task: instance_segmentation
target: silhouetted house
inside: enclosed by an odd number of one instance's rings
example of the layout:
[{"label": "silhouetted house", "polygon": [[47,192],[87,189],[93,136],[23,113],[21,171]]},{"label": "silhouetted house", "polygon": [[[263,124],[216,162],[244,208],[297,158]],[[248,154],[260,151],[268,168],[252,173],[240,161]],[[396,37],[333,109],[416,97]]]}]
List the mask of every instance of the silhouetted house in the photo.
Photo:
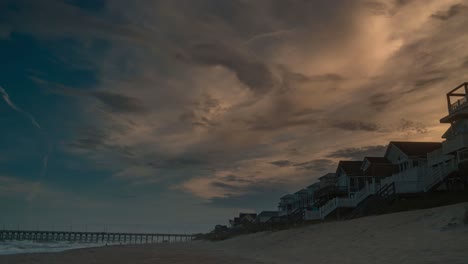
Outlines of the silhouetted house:
[{"label": "silhouetted house", "polygon": [[307,209],[312,210],[316,210],[318,209],[315,205],[314,195],[316,191],[318,191],[320,188],[320,183],[318,182],[315,183],[310,185],[306,187],[307,193],[308,191],[307,204]]},{"label": "silhouetted house", "polygon": [[[446,94],[447,99],[448,115],[440,119],[441,123],[451,124],[442,137],[445,139],[442,143],[442,150],[438,153],[432,153],[428,157],[434,170],[444,171],[441,178],[445,180],[449,189],[468,189],[468,102],[468,83],[466,82],[456,87]],[[435,182],[431,188],[438,186]]]},{"label": "silhouetted house", "polygon": [[241,213],[240,212],[239,217],[235,217],[233,220],[229,220],[230,226],[233,228],[242,227],[244,226],[255,222],[257,215],[256,213]]},{"label": "silhouetted house", "polygon": [[293,210],[296,209],[303,209],[307,208],[308,203],[309,193],[307,189],[303,189],[294,193],[294,201]]},{"label": "silhouetted house", "polygon": [[393,164],[398,165],[398,173],[392,175],[392,176],[381,180],[381,187],[386,184],[393,183],[395,184],[395,189],[397,193],[412,193],[425,191],[427,181],[431,176],[431,171],[428,165],[428,154],[442,148],[442,144],[439,142],[411,142],[391,141],[388,146],[384,157]]},{"label": "silhouetted house", "polygon": [[320,207],[321,206],[328,201],[333,198],[338,196],[342,196],[347,194],[347,190],[338,188],[336,175],[335,173],[328,173],[323,176],[319,178],[320,184],[320,189],[316,190],[314,193],[314,206]]},{"label": "silhouetted house", "polygon": [[[335,178],[328,174],[320,178],[320,189],[314,192],[315,205],[319,207],[318,217],[323,219],[340,207],[353,208],[372,195],[378,195],[384,198],[390,193],[397,194],[425,192],[442,188],[451,189],[468,189],[468,83],[465,82],[447,93],[448,115],[440,120],[441,123],[449,123],[450,127],[442,136],[445,140],[441,142],[413,142],[391,141],[388,146],[384,157],[365,157],[363,161],[341,161],[338,165]],[[343,196],[343,188],[347,188],[348,197]],[[458,99],[453,103],[452,98]]]},{"label": "silhouetted house", "polygon": [[338,189],[341,190],[346,191],[349,197],[352,197],[354,193],[362,189],[365,185],[366,180],[362,169],[361,169],[363,161],[339,161],[336,172],[337,184]]},{"label": "silhouetted house", "polygon": [[324,188],[329,186],[333,186],[336,184],[336,180],[335,173],[328,173],[318,178],[320,184],[320,188]]},{"label": "silhouetted house", "polygon": [[277,211],[262,211],[261,213],[257,215],[256,222],[261,223],[265,223],[269,221],[272,217],[276,217],[279,216],[279,212]]},{"label": "silhouetted house", "polygon": [[295,196],[290,194],[287,194],[280,198],[280,201],[278,205],[278,210],[280,211],[280,215],[286,215],[293,211],[294,209],[293,207],[295,203]]},{"label": "silhouetted house", "polygon": [[380,183],[381,179],[392,176],[394,174],[398,173],[399,171],[398,165],[391,163],[387,158],[383,157],[365,157],[362,163],[361,169],[369,184],[370,183],[375,182],[376,191],[380,190]]},{"label": "silhouetted house", "polygon": [[319,209],[315,206],[314,193],[320,189],[320,183],[317,182],[308,186],[305,188],[298,191],[293,194],[288,194],[280,198],[280,201],[278,205],[279,216],[283,216],[288,215],[299,210],[305,211],[310,210],[317,210]]},{"label": "silhouetted house", "polygon": [[216,233],[228,232],[227,231],[229,230],[227,226],[225,225],[216,225],[213,231]]}]

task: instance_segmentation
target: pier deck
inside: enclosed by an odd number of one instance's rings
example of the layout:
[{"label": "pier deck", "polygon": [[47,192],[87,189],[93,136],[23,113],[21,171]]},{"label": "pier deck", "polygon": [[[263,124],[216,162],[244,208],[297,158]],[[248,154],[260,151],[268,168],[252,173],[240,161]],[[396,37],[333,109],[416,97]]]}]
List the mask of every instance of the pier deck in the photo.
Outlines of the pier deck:
[{"label": "pier deck", "polygon": [[82,242],[109,243],[139,244],[169,242],[189,242],[193,240],[194,236],[190,234],[170,234],[148,233],[125,233],[103,232],[83,232],[61,231],[39,231],[17,230],[0,230],[0,241],[5,240],[19,240],[42,241],[59,241]]}]

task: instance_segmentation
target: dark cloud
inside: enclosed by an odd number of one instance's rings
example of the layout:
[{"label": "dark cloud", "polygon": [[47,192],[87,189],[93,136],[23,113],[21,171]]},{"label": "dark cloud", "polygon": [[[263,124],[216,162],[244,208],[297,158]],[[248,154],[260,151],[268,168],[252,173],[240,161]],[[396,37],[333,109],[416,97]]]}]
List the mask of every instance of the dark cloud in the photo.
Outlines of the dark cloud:
[{"label": "dark cloud", "polygon": [[92,129],[84,129],[80,134],[78,138],[73,141],[70,145],[71,146],[75,148],[86,150],[97,150],[101,148],[105,145],[105,141],[107,137],[107,135],[103,132],[98,130]]},{"label": "dark cloud", "polygon": [[371,95],[369,98],[369,106],[377,111],[382,111],[387,108],[387,106],[395,100],[395,96],[393,94],[389,93],[378,93]]},{"label": "dark cloud", "polygon": [[383,145],[377,145],[373,146],[367,146],[356,148],[346,148],[337,150],[330,153],[325,157],[332,158],[340,158],[356,160],[361,160],[366,156],[383,156],[387,146]]},{"label": "dark cloud", "polygon": [[[101,17],[82,6],[76,6],[67,1],[54,0],[54,1],[5,0],[0,2],[0,10],[2,10],[2,18],[6,19],[11,27],[11,31],[16,32],[24,32],[36,35],[47,36],[65,36],[91,38],[113,38],[138,42],[148,44],[154,41],[154,33],[140,27],[136,27],[125,23],[121,23],[123,19],[111,19],[105,16],[106,12],[100,12]],[[98,7],[96,0],[93,6]],[[80,1],[82,5],[84,1]]]},{"label": "dark cloud", "polygon": [[389,13],[389,7],[386,3],[374,1],[368,1],[363,3],[363,6],[372,12],[373,14],[378,15],[388,15]]},{"label": "dark cloud", "polygon": [[169,158],[171,157],[162,157],[158,160],[149,162],[146,164],[149,166],[156,169],[172,169],[176,170],[180,169],[191,168],[197,167],[198,168],[206,165],[207,166],[210,164],[205,160],[201,158],[194,157],[188,156],[184,157],[180,156],[182,157]]},{"label": "dark cloud", "polygon": [[96,129],[96,128],[89,127],[87,128],[78,130],[76,138],[68,145],[71,147],[79,150],[92,151],[109,151],[113,153],[117,153],[120,155],[128,158],[135,157],[134,151],[131,147],[115,145],[108,142],[109,135],[106,131]]},{"label": "dark cloud", "polygon": [[310,170],[318,172],[324,172],[332,170],[334,170],[334,166],[336,166],[335,162],[329,159],[315,159],[317,160],[313,160],[305,162],[295,163],[293,166],[298,170],[305,170],[309,171]]},{"label": "dark cloud", "polygon": [[440,82],[447,79],[447,77],[440,76],[442,77],[436,77],[424,79],[419,79],[415,81],[414,82],[414,86],[419,87],[430,85]]},{"label": "dark cloud", "polygon": [[432,18],[445,21],[450,19],[468,10],[468,8],[466,5],[460,4],[454,4],[456,5],[452,5],[448,10],[444,11],[440,11],[436,13],[431,16]]},{"label": "dark cloud", "polygon": [[461,66],[465,68],[468,67],[468,58],[464,58],[466,59],[462,62]]},{"label": "dark cloud", "polygon": [[304,126],[310,126],[314,124],[317,120],[317,119],[312,117],[310,118],[302,118],[286,120],[287,119],[281,120],[277,120],[261,117],[256,118],[258,119],[252,120],[247,122],[248,128],[252,130],[276,130],[293,127]]},{"label": "dark cloud", "polygon": [[402,118],[401,120],[400,118],[400,123],[397,129],[399,131],[410,132],[414,132],[420,134],[424,134],[428,132],[428,130],[426,126],[422,123],[421,122],[413,121]]},{"label": "dark cloud", "polygon": [[315,159],[317,160],[313,160],[305,162],[294,162],[287,160],[280,160],[272,162],[270,162],[270,164],[275,166],[282,167],[294,167],[295,169],[300,171],[305,170],[311,170],[319,172],[327,171],[331,169],[335,165],[334,161],[327,159]]},{"label": "dark cloud", "polygon": [[142,101],[136,98],[117,93],[107,92],[99,91],[101,92],[95,92],[89,93],[94,97],[104,104],[110,111],[118,113],[138,113],[140,114],[145,113],[148,111],[142,102]]},{"label": "dark cloud", "polygon": [[384,2],[380,1],[369,1],[363,2],[363,7],[370,11],[372,14],[376,15],[391,16],[395,15],[398,11],[412,1],[413,0],[396,0],[394,1],[388,1]]},{"label": "dark cloud", "polygon": [[283,82],[294,85],[294,84],[299,83],[311,83],[334,82],[340,82],[346,80],[346,78],[345,77],[341,75],[336,73],[332,73],[313,75],[307,75],[305,74],[292,71],[283,65],[279,65],[278,68],[282,74]]},{"label": "dark cloud", "polygon": [[61,84],[49,82],[35,77],[31,77],[32,80],[41,85],[45,86],[47,91],[53,93],[59,94],[67,96],[86,97],[91,97],[96,99],[102,103],[109,111],[117,113],[134,113],[143,114],[149,111],[140,99],[130,96],[125,95],[120,93],[116,93],[107,91],[93,91],[83,90],[67,87]]},{"label": "dark cloud", "polygon": [[293,165],[293,163],[291,161],[287,160],[280,160],[276,161],[270,162],[270,164],[280,167],[287,167]]},{"label": "dark cloud", "polygon": [[206,66],[222,66],[234,73],[241,82],[251,89],[254,93],[259,94],[267,92],[275,87],[276,83],[275,78],[268,65],[263,63],[259,60],[255,59],[253,55],[248,56],[241,51],[220,42],[214,43],[204,43],[191,46],[186,53],[180,53],[177,57],[183,60]]},{"label": "dark cloud", "polygon": [[301,109],[286,98],[284,97],[275,101],[273,107],[269,111],[265,111],[263,114],[255,115],[244,123],[252,130],[264,130],[262,131],[270,130],[274,131],[276,130],[293,127],[310,126],[316,124],[324,110],[319,109],[311,109],[313,108]]},{"label": "dark cloud", "polygon": [[210,182],[213,187],[216,187],[224,189],[228,194],[233,192],[242,190],[244,189],[240,186],[227,183],[219,181]]},{"label": "dark cloud", "polygon": [[217,123],[213,116],[216,117],[222,110],[221,101],[215,98],[208,94],[204,94],[201,99],[194,103],[190,109],[186,109],[179,117],[179,120],[183,122],[188,122],[192,124],[192,126],[196,126],[200,127],[209,128],[216,127]]},{"label": "dark cloud", "polygon": [[246,183],[252,183],[252,179],[241,177],[231,174],[230,175],[224,176],[219,179],[225,182]]},{"label": "dark cloud", "polygon": [[339,128],[344,130],[355,131],[378,131],[381,129],[379,125],[375,123],[361,121],[352,120],[348,121],[341,121],[333,124],[334,127]]}]

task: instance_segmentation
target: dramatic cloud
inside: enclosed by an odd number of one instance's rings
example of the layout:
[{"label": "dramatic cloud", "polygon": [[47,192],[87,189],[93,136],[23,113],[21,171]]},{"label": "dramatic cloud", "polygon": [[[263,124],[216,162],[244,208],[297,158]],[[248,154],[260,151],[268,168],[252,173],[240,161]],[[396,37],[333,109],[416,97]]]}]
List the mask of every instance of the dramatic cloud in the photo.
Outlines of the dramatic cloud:
[{"label": "dramatic cloud", "polygon": [[244,208],[247,200],[253,198],[275,204],[267,190],[283,193],[291,192],[313,183],[326,172],[334,171],[338,159],[360,159],[364,156],[380,156],[389,140],[438,141],[448,126],[438,122],[447,112],[445,93],[467,79],[468,47],[466,1],[452,0],[411,1],[407,0],[351,1],[336,2],[323,0],[311,1],[288,0],[230,1],[205,0],[195,1],[105,1],[93,8],[76,1],[53,0],[46,3],[21,0],[1,2],[0,41],[13,41],[24,38],[38,46],[48,62],[66,62],[70,72],[89,72],[93,80],[82,81],[81,76],[52,70],[59,67],[33,63],[22,71],[43,88],[37,100],[52,119],[57,111],[66,116],[65,122],[46,121],[57,135],[57,146],[69,163],[86,163],[88,168],[104,174],[103,178],[122,189],[140,187],[142,192],[160,193],[167,189],[171,196],[182,195],[188,204],[193,199],[214,205]]},{"label": "dramatic cloud", "polygon": [[287,160],[277,160],[279,161],[270,162],[270,164],[280,167],[284,167],[293,165],[293,163],[291,161]]},{"label": "dramatic cloud", "polygon": [[468,9],[468,8],[466,5],[460,4],[456,4],[451,6],[450,7],[447,11],[440,11],[432,15],[433,18],[441,20],[447,20],[462,13],[467,11]]},{"label": "dramatic cloud", "polygon": [[[251,89],[255,93],[264,93],[275,87],[275,78],[267,65],[255,60],[252,55],[249,56],[238,51],[236,51],[234,47],[229,47],[221,43],[206,43],[202,44],[198,44],[191,47],[190,46],[188,58],[183,60],[189,60],[202,65],[213,66],[222,66],[233,72],[241,82]],[[182,58],[184,55],[180,55]]]},{"label": "dramatic cloud", "polygon": [[368,156],[375,156],[379,157],[383,156],[385,151],[387,147],[386,145],[377,145],[375,146],[367,146],[363,147],[349,148],[339,149],[328,154],[327,157],[330,158],[346,159],[353,160],[361,160],[365,157]]},{"label": "dramatic cloud", "polygon": [[148,111],[146,107],[145,107],[143,102],[139,99],[134,97],[112,92],[106,91],[85,91],[77,89],[70,88],[56,83],[51,83],[34,77],[30,79],[32,79],[36,82],[46,87],[47,91],[59,94],[68,96],[87,97],[91,97],[96,99],[102,103],[108,110],[117,113],[133,113],[142,114]]},{"label": "dramatic cloud", "polygon": [[358,130],[365,131],[377,131],[379,130],[379,126],[377,124],[368,122],[359,121],[355,121],[351,120],[352,121],[344,121],[334,124],[335,127],[338,128],[345,130],[356,131],[360,131]]},{"label": "dramatic cloud", "polygon": [[311,170],[317,172],[324,172],[333,171],[336,164],[334,161],[327,159],[319,159],[315,160],[312,160],[312,161],[297,163],[293,165],[299,170]]}]

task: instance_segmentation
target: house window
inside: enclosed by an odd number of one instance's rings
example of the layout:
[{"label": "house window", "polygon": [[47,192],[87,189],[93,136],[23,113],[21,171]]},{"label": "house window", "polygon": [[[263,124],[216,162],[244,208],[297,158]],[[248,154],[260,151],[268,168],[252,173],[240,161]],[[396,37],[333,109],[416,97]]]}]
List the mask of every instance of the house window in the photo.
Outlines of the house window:
[{"label": "house window", "polygon": [[399,163],[400,171],[406,171],[408,167],[408,162],[404,162],[400,164]]},{"label": "house window", "polygon": [[413,162],[413,167],[418,167],[418,162],[419,161],[415,160]]}]

